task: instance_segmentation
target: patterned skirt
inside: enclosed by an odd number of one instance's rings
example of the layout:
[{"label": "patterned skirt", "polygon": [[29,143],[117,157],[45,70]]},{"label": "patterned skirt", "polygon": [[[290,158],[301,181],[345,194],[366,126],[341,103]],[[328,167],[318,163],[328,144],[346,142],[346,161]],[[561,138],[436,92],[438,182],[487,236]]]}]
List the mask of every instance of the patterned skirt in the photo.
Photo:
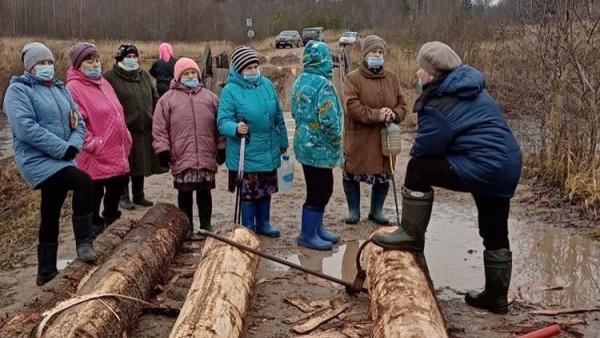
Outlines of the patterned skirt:
[{"label": "patterned skirt", "polygon": [[354,174],[344,171],[343,174],[343,180],[350,181],[361,182],[369,184],[383,184],[389,182],[391,179],[391,173],[386,172],[377,174]]},{"label": "patterned skirt", "polygon": [[203,169],[187,169],[180,173],[174,176],[174,188],[178,190],[184,191],[205,190],[211,190],[215,188],[215,173],[211,171]]},{"label": "patterned skirt", "polygon": [[[277,171],[275,170],[270,172],[244,173],[242,181],[241,198],[243,200],[255,200],[271,196],[274,193],[278,192],[278,188]],[[235,192],[237,185],[237,178],[238,174],[237,171],[229,171],[228,187],[230,192]]]}]

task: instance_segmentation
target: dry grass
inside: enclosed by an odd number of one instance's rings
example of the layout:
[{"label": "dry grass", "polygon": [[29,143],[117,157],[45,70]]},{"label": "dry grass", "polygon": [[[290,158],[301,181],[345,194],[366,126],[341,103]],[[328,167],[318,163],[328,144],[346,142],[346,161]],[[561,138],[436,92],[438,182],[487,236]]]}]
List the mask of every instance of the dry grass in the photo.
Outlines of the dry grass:
[{"label": "dry grass", "polygon": [[37,242],[37,232],[39,228],[39,205],[40,201],[39,194],[31,190],[22,179],[13,163],[12,163],[0,169],[0,212],[0,235],[0,270],[10,269],[12,264],[18,262],[18,253],[19,249],[34,247]]}]

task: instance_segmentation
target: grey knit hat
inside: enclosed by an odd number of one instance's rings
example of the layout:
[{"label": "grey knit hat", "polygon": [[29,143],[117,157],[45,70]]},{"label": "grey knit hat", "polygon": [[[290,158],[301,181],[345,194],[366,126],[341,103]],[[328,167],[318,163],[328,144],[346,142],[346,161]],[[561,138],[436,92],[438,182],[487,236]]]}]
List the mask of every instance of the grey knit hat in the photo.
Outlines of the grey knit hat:
[{"label": "grey knit hat", "polygon": [[237,46],[231,56],[234,69],[240,74],[248,65],[255,63],[259,63],[258,55],[257,55],[256,51],[251,48],[247,46]]},{"label": "grey knit hat", "polygon": [[51,51],[44,44],[37,42],[33,42],[25,45],[22,50],[21,57],[26,71],[31,71],[32,68],[41,61],[48,60],[54,61],[55,60]]},{"label": "grey knit hat", "polygon": [[461,59],[456,52],[444,43],[437,41],[432,42],[427,42],[421,47],[417,56],[417,64],[424,70],[431,75],[438,75],[455,69],[459,67],[463,64]]},{"label": "grey knit hat", "polygon": [[376,35],[370,35],[366,37],[365,37],[362,43],[362,56],[364,57],[370,52],[376,49],[380,49],[385,50],[385,42],[383,39]]}]

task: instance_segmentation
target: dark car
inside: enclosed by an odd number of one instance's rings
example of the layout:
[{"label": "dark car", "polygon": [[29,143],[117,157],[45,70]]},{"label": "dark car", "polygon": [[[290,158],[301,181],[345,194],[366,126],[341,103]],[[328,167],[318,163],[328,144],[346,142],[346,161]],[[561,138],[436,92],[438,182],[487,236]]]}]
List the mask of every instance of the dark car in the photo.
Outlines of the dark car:
[{"label": "dark car", "polygon": [[309,41],[313,40],[318,41],[324,41],[324,28],[322,27],[313,27],[309,28],[305,28],[303,31],[302,36],[302,42],[305,46]]},{"label": "dark car", "polygon": [[275,41],[276,48],[284,48],[288,46],[292,48],[300,47],[302,44],[302,40],[300,35],[298,31],[292,30],[287,30],[281,32],[276,36]]}]

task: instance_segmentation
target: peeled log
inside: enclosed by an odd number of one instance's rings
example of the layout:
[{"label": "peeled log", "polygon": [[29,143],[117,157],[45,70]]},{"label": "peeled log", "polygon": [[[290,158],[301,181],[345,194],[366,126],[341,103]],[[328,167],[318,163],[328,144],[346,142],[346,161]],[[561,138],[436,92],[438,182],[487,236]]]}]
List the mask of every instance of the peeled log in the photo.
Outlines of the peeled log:
[{"label": "peeled log", "polygon": [[[187,226],[187,217],[174,205],[158,204],[147,212],[139,222],[139,226],[133,229],[123,240],[108,260],[98,268],[82,286],[77,294],[78,296],[91,294],[114,293],[145,300],[151,293],[155,285],[162,280],[174,255],[184,239]],[[45,330],[44,337],[122,337],[124,332],[133,325],[133,320],[141,313],[140,303],[122,299],[104,298],[83,303],[74,306],[57,315]],[[118,315],[118,320],[108,306]]]},{"label": "peeled log", "polygon": [[[249,309],[255,282],[255,275],[259,261],[259,257],[253,254],[247,253],[219,241],[208,238],[204,247],[200,264],[195,273],[193,282],[179,316],[169,337],[173,338],[192,337],[241,337],[244,329],[243,321]],[[258,250],[260,246],[260,242],[254,234],[244,228],[239,228],[234,231],[232,240],[236,242]]]},{"label": "peeled log", "polygon": [[448,337],[445,326],[429,276],[423,255],[409,252],[393,250],[388,251],[370,242],[365,248],[363,255],[366,264],[368,288],[371,301],[371,316],[374,324],[373,331],[373,338],[421,337],[426,338]]}]

